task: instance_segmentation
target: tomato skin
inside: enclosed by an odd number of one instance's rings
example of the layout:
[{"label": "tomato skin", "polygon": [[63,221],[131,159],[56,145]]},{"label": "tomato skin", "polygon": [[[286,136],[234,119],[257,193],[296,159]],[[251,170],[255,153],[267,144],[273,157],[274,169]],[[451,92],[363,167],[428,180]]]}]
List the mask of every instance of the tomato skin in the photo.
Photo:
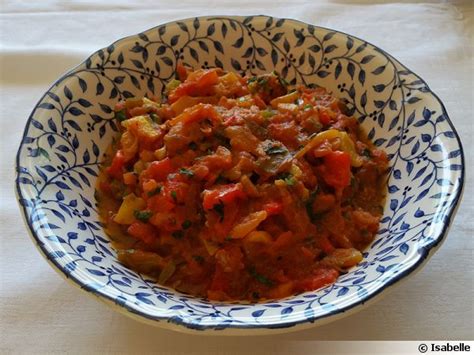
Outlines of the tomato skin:
[{"label": "tomato skin", "polygon": [[351,162],[349,153],[338,151],[334,151],[324,156],[324,172],[323,177],[326,183],[331,186],[335,188],[343,188],[347,187],[350,183],[351,173]]},{"label": "tomato skin", "polygon": [[146,243],[147,244],[151,244],[155,239],[155,231],[154,227],[149,224],[141,222],[136,222],[134,223],[133,223],[128,227],[127,232],[132,236]]},{"label": "tomato skin", "polygon": [[327,125],[331,122],[331,118],[328,114],[328,113],[324,111],[320,111],[319,114],[319,120],[323,125]]},{"label": "tomato skin", "polygon": [[241,183],[231,184],[218,186],[217,188],[210,190],[205,190],[203,194],[203,205],[204,209],[212,209],[213,207],[221,202],[224,204],[230,203],[239,198],[245,198],[246,196],[245,192],[243,191],[243,187]]},{"label": "tomato skin", "polygon": [[314,274],[308,277],[297,282],[296,288],[300,291],[309,291],[316,290],[326,285],[334,283],[339,275],[338,271],[334,269],[316,269]]},{"label": "tomato skin", "polygon": [[192,76],[188,76],[187,80],[181,84],[174,90],[169,94],[169,102],[172,103],[176,101],[181,97],[186,95],[191,96],[206,96],[206,94],[210,94],[212,90],[212,86],[218,83],[218,75],[215,69],[205,70],[197,74]]},{"label": "tomato skin", "polygon": [[187,71],[186,67],[185,67],[180,63],[178,63],[177,66],[176,70],[178,75],[179,80],[183,82],[184,81],[185,81],[188,75],[188,71]]},{"label": "tomato skin", "polygon": [[110,166],[106,169],[107,173],[111,176],[116,179],[121,180],[124,171],[125,161],[125,156],[122,150],[118,150],[115,155]]},{"label": "tomato skin", "polygon": [[154,179],[157,181],[163,181],[167,178],[168,174],[169,174],[175,171],[174,167],[172,165],[171,161],[167,156],[166,158],[160,161],[153,161],[150,165],[147,170],[147,173],[149,177]]},{"label": "tomato skin", "polygon": [[272,202],[265,204],[263,207],[263,209],[267,212],[268,216],[281,214],[280,213],[283,211],[283,204],[278,202]]}]

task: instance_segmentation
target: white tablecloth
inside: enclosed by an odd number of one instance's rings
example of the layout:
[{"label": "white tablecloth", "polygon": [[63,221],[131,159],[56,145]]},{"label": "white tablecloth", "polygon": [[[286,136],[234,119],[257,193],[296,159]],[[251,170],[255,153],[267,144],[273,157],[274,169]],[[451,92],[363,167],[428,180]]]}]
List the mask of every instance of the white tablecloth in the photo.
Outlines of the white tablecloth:
[{"label": "white tablecloth", "polygon": [[[319,2],[298,0],[239,0],[211,0],[200,3],[189,0],[173,1],[132,1],[120,0],[99,4],[91,0],[60,1],[46,0],[28,4],[22,1],[8,0],[1,3],[0,26],[1,48],[0,211],[0,353],[130,353],[139,352],[208,354],[214,352],[229,354],[281,351],[298,353],[298,344],[289,341],[385,339],[473,339],[473,221],[473,102],[473,1],[444,2],[337,0]],[[42,258],[29,239],[20,217],[13,190],[14,172],[14,157],[29,113],[41,95],[58,76],[81,61],[92,52],[120,38],[174,19],[213,14],[262,14],[289,17],[348,32],[383,48],[425,79],[442,100],[463,141],[466,154],[467,176],[464,198],[447,240],[424,269],[396,288],[378,303],[352,316],[318,328],[283,335],[252,338],[234,338],[191,336],[151,327],[137,322],[115,312],[65,282]]]}]

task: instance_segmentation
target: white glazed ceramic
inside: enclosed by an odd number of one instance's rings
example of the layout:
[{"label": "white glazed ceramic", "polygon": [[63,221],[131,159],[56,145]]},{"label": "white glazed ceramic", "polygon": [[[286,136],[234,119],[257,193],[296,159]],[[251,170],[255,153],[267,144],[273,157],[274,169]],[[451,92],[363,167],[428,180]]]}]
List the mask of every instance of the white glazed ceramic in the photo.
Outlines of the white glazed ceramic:
[{"label": "white glazed ceramic", "polygon": [[[195,18],[169,23],[120,40],[90,56],[86,61],[63,76],[41,98],[28,120],[18,153],[16,183],[19,202],[33,240],[50,263],[70,281],[122,312],[155,325],[177,329],[208,331],[214,334],[252,334],[293,329],[317,325],[358,309],[393,284],[406,277],[422,265],[444,238],[461,196],[464,171],[461,143],[441,102],[423,80],[382,50],[362,40],[340,32],[292,20],[267,17],[222,17]],[[185,295],[161,286],[121,265],[98,221],[94,195],[94,184],[103,153],[117,131],[112,108],[119,98],[162,93],[163,85],[173,76],[178,60],[194,68],[218,66],[228,70],[256,74],[277,70],[291,83],[317,84],[346,100],[351,111],[359,120],[377,146],[389,153],[391,170],[387,186],[388,192],[384,215],[377,238],[364,254],[364,261],[337,280],[334,285],[278,301],[255,304],[215,303]]]}]

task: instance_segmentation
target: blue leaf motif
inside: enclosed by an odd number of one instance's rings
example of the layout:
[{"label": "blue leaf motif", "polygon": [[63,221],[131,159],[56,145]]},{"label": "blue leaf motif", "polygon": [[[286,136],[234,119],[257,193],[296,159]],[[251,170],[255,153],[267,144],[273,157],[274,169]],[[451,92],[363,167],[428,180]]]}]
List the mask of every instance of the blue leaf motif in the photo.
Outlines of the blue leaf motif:
[{"label": "blue leaf motif", "polygon": [[391,199],[390,204],[390,208],[393,212],[394,211],[397,209],[398,205],[398,200],[396,199]]},{"label": "blue leaf motif", "polygon": [[409,248],[408,244],[404,243],[402,243],[399,248],[400,252],[401,252],[405,255],[406,255],[409,249]]},{"label": "blue leaf motif", "polygon": [[341,288],[340,288],[337,294],[337,297],[344,296],[342,295],[348,294],[346,293],[350,290],[349,289],[348,287],[343,287]]},{"label": "blue leaf motif", "polygon": [[96,276],[105,276],[107,275],[99,270],[86,268],[87,271]]},{"label": "blue leaf motif", "polygon": [[175,305],[173,306],[172,306],[168,309],[173,310],[177,310],[185,308],[183,305]]},{"label": "blue leaf motif", "polygon": [[253,312],[252,311],[252,316],[256,318],[257,318],[263,315],[265,311],[265,309],[259,309],[261,310],[257,310]]},{"label": "blue leaf motif", "polygon": [[431,111],[429,110],[425,107],[423,110],[423,117],[425,121],[428,121],[431,117]]},{"label": "blue leaf motif", "polygon": [[282,308],[281,314],[284,315],[291,314],[293,311],[293,307],[289,306],[291,307],[287,307],[283,309]]},{"label": "blue leaf motif", "polygon": [[416,154],[416,153],[419,149],[420,148],[420,144],[418,140],[413,147],[412,146],[411,153],[412,155]]},{"label": "blue leaf motif", "polygon": [[155,303],[147,298],[151,296],[151,294],[145,293],[144,293],[138,292],[140,293],[135,293],[135,297],[140,301],[149,305],[155,305]]}]

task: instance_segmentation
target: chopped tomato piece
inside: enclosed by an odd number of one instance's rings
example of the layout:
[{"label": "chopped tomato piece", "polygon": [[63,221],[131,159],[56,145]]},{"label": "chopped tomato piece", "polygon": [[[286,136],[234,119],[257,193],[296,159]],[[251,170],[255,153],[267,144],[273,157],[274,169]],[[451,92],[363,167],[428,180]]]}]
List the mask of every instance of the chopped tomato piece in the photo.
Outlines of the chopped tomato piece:
[{"label": "chopped tomato piece", "polygon": [[181,97],[186,95],[191,96],[205,96],[211,94],[213,85],[218,84],[218,75],[216,69],[212,69],[208,70],[197,71],[189,74],[186,81],[182,83],[175,89],[169,94],[169,101],[172,103]]},{"label": "chopped tomato piece", "polygon": [[160,161],[155,161],[151,163],[147,170],[147,175],[151,178],[155,179],[157,181],[162,181],[166,179],[168,175],[169,174],[175,171],[174,167],[172,165],[171,161],[168,157]]},{"label": "chopped tomato piece", "polygon": [[107,173],[111,176],[119,180],[123,179],[122,178],[122,175],[124,171],[125,159],[125,157],[122,150],[118,150],[115,155],[110,166],[106,169]]},{"label": "chopped tomato piece", "polygon": [[297,284],[297,288],[301,291],[309,291],[316,290],[324,286],[334,283],[339,275],[338,271],[334,269],[319,269],[314,272],[314,275],[299,281]]},{"label": "chopped tomato piece", "polygon": [[203,194],[203,205],[204,209],[211,209],[216,205],[220,203],[227,204],[232,202],[237,199],[247,197],[243,190],[243,187],[241,183],[231,184],[218,186],[214,189],[210,190],[205,190]]},{"label": "chopped tomato piece", "polygon": [[343,188],[347,187],[350,183],[351,175],[351,161],[349,153],[338,151],[334,151],[324,156],[324,173],[323,178],[327,184],[336,188]]},{"label": "chopped tomato piece", "polygon": [[263,209],[267,212],[268,216],[281,214],[280,213],[283,211],[283,204],[278,202],[272,202],[265,204],[263,207]]},{"label": "chopped tomato piece", "polygon": [[154,227],[149,224],[141,222],[136,222],[134,223],[133,223],[128,227],[127,232],[132,236],[146,243],[147,244],[153,243],[156,238],[156,231]]}]

